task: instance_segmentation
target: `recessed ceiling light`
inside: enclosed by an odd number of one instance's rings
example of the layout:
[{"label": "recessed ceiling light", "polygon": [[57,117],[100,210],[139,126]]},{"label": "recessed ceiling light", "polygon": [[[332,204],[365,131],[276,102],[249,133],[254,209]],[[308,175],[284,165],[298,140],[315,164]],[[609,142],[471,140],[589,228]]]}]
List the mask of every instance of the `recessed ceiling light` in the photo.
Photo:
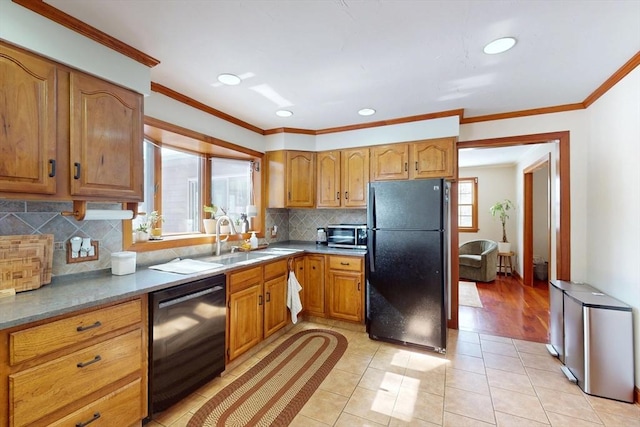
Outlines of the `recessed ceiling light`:
[{"label": "recessed ceiling light", "polygon": [[276,115],[280,117],[290,117],[294,114],[291,111],[287,110],[278,110],[277,112],[276,110]]},{"label": "recessed ceiling light", "polygon": [[359,116],[360,115],[363,116],[370,116],[376,113],[376,110],[374,109],[368,108],[364,108],[358,111]]},{"label": "recessed ceiling light", "polygon": [[488,44],[484,47],[484,53],[489,54],[497,54],[502,53],[512,48],[516,43],[516,39],[512,37],[503,37],[505,38],[500,38],[493,41]]},{"label": "recessed ceiling light", "polygon": [[223,73],[218,76],[218,81],[226,85],[237,85],[241,83],[241,81],[240,77],[236,76],[237,75],[227,73]]}]

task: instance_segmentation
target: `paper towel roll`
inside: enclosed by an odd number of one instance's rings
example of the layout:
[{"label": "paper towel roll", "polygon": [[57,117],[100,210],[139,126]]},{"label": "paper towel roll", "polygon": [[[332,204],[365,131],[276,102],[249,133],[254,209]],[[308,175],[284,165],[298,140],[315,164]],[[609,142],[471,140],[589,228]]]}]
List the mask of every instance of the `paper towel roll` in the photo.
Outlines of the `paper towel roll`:
[{"label": "paper towel roll", "polygon": [[127,220],[133,218],[133,211],[129,210],[110,210],[88,209],[85,214],[83,220]]}]

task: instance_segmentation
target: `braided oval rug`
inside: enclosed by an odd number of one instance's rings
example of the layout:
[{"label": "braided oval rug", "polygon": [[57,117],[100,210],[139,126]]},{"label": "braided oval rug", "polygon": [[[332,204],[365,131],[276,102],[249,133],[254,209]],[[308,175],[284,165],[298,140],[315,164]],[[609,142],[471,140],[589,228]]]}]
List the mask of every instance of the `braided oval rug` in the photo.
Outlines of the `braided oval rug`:
[{"label": "braided oval rug", "polygon": [[289,424],[329,373],[347,349],[347,342],[344,336],[332,331],[320,329],[312,329],[299,332],[286,340],[267,356],[236,380],[218,393],[200,408],[188,422],[188,427],[221,426],[285,426]]}]

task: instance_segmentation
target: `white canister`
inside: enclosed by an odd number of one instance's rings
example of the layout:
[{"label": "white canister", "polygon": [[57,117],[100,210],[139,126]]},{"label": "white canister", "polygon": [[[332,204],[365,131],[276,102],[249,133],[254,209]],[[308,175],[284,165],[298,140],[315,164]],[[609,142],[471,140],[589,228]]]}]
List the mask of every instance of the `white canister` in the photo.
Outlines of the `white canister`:
[{"label": "white canister", "polygon": [[136,252],[126,251],[121,252],[115,252],[111,254],[111,267],[113,275],[125,275],[135,273],[136,269]]}]

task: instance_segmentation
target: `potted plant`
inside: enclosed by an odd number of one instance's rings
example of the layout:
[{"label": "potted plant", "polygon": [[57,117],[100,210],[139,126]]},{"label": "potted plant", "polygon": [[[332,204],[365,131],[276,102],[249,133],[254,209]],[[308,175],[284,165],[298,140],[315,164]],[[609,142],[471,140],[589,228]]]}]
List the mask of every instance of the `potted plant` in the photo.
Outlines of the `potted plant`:
[{"label": "potted plant", "polygon": [[149,232],[148,225],[145,221],[144,223],[140,223],[136,229],[135,230],[135,241],[138,242],[144,242],[149,240]]},{"label": "potted plant", "polygon": [[150,215],[148,220],[151,231],[150,240],[162,240],[162,224],[164,220],[163,216],[157,211],[152,211]]},{"label": "potted plant", "polygon": [[215,205],[209,205],[211,206],[204,205],[203,209],[206,215],[207,213],[211,217],[203,219],[203,223],[206,234],[215,234],[216,221],[215,214],[217,213],[218,207]]},{"label": "potted plant", "polygon": [[504,200],[496,203],[489,209],[491,214],[494,218],[497,217],[500,219],[502,226],[502,233],[503,231],[502,241],[498,243],[500,253],[506,253],[510,252],[510,244],[508,241],[506,231],[506,222],[509,217],[508,211],[515,208],[513,204],[508,198]]}]

